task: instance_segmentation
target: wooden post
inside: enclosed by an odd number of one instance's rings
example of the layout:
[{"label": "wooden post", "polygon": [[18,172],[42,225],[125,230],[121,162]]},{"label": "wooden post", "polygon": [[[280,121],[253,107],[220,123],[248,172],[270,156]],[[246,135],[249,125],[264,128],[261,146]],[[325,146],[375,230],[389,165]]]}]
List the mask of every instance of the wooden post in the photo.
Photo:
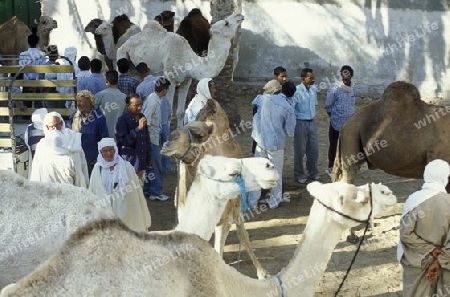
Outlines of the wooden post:
[{"label": "wooden post", "polygon": [[[217,91],[215,98],[220,104],[227,114],[229,119],[230,125],[238,124],[241,120],[241,116],[239,115],[236,107],[240,104],[235,100],[235,89],[233,81],[233,71],[237,63],[240,44],[241,29],[240,25],[233,39],[229,54],[224,67],[217,77],[213,79],[216,83]],[[212,19],[211,23],[214,23],[225,18],[233,13],[241,13],[241,0],[212,0],[210,5]]]}]

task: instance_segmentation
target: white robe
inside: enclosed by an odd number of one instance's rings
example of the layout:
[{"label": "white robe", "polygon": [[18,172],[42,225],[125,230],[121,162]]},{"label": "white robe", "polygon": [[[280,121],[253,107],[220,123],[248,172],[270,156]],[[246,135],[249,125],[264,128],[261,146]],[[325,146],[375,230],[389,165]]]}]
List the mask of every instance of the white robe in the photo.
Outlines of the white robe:
[{"label": "white robe", "polygon": [[92,172],[89,186],[89,190],[98,196],[103,204],[110,204],[114,212],[122,221],[126,225],[131,229],[138,232],[147,232],[151,225],[151,216],[140,184],[137,176],[132,166],[129,162],[125,162],[127,167],[127,171],[129,180],[123,188],[117,186],[112,194],[110,194],[102,183],[100,168],[99,163],[95,164]]},{"label": "white robe", "polygon": [[30,180],[44,182],[66,183],[76,186],[87,188],[86,180],[84,174],[80,169],[80,166],[76,165],[74,159],[69,155],[61,155],[51,154],[47,152],[47,148],[41,140],[37,145],[35,155],[32,162],[32,167],[30,176]]}]

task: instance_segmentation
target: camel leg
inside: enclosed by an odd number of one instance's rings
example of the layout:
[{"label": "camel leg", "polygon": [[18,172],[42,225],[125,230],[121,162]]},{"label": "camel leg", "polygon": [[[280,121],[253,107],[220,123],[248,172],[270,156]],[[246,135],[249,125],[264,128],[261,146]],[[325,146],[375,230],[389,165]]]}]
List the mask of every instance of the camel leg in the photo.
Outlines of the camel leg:
[{"label": "camel leg", "polygon": [[110,58],[105,55],[104,56],[105,62],[108,69],[109,70],[115,70],[115,68],[113,62]]},{"label": "camel leg", "polygon": [[257,273],[258,279],[262,279],[269,278],[270,274],[264,269],[259,261],[256,256],[250,244],[250,241],[248,233],[245,228],[244,223],[240,219],[236,220],[236,228],[239,228],[240,232],[240,239],[243,245],[247,251],[257,271]]},{"label": "camel leg", "polygon": [[184,116],[185,110],[186,99],[188,92],[190,86],[192,82],[192,78],[187,78],[179,85],[178,92],[178,102],[176,116],[177,114],[177,127],[182,127],[183,125]]}]

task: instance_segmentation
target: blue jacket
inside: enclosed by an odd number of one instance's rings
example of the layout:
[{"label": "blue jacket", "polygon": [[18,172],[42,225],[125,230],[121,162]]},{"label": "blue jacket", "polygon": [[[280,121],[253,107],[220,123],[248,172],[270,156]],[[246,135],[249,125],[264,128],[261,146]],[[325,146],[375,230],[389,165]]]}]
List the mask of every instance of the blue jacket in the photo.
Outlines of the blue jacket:
[{"label": "blue jacket", "polygon": [[[106,123],[106,119],[104,115],[101,110],[96,109],[92,109],[88,117],[84,118],[86,119],[81,122],[81,140],[82,146],[86,159],[88,166],[92,166],[96,162],[98,155],[98,143],[102,138],[109,137],[108,131]],[[72,125],[74,117],[77,112],[76,111],[71,114],[67,123],[68,128],[72,129]]]},{"label": "blue jacket", "polygon": [[[118,119],[115,127],[115,131],[119,155],[124,159],[132,164],[136,172],[146,169],[151,159],[150,139],[147,127],[141,130],[137,130],[138,123],[134,116],[127,111],[125,111]],[[142,113],[139,116],[139,118],[145,117]]]},{"label": "blue jacket", "polygon": [[295,129],[296,121],[294,110],[287,97],[283,94],[274,95],[266,94],[256,96],[252,104],[258,107],[257,111],[253,118],[252,133],[252,137],[262,149],[271,151],[284,149],[286,135],[292,137],[293,137]]}]

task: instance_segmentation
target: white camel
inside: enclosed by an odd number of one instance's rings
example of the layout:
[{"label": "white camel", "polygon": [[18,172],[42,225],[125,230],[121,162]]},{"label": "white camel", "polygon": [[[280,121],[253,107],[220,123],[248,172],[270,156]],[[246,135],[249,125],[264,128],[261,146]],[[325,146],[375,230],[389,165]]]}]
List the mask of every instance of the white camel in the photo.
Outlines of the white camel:
[{"label": "white camel", "polygon": [[[197,117],[197,121],[191,122],[182,128],[178,128],[171,133],[168,140],[161,149],[161,153],[169,156],[173,156],[180,160],[179,169],[179,180],[176,192],[178,213],[184,208],[187,200],[187,194],[197,173],[197,167],[203,156],[207,154],[224,156],[236,158],[242,158],[243,156],[240,146],[232,134],[230,129],[227,115],[217,102],[211,99],[207,101],[206,105],[199,113]],[[240,235],[243,247],[246,249],[254,265],[257,269],[257,274],[260,279],[268,277],[268,273],[259,267],[262,267],[254,253],[250,243],[249,235],[246,230],[244,222],[241,218],[241,209],[240,196],[238,195],[229,201],[215,229],[214,249],[222,256],[225,242],[230,230],[231,226],[235,223]]]},{"label": "white camel", "polygon": [[[184,206],[178,209],[178,218],[179,222],[175,230],[198,235],[205,240],[209,241],[229,201],[244,192],[259,190],[262,188],[267,189],[274,187],[278,179],[278,175],[272,163],[267,158],[246,158],[240,159],[217,156],[206,155],[199,163],[196,176],[188,192]],[[269,276],[268,272],[263,268],[253,252],[248,252],[257,270],[258,278],[262,279]],[[250,246],[248,236],[240,236],[246,246]],[[241,181],[245,182],[240,185]]]},{"label": "white camel", "polygon": [[96,219],[115,217],[110,207],[106,207],[99,203],[99,198],[86,189],[65,184],[32,182],[10,171],[2,171],[0,173],[0,262],[0,288],[25,276],[30,273],[54,254],[63,244],[68,237],[78,228]]},{"label": "white camel", "polygon": [[175,86],[179,83],[177,113],[178,127],[182,127],[187,93],[193,78],[197,80],[207,77],[216,77],[220,72],[224,66],[231,46],[231,41],[244,18],[241,14],[232,14],[224,20],[218,21],[210,27],[211,37],[209,43],[207,56],[203,57],[199,57],[191,48],[185,38],[173,32],[168,32],[156,21],[149,21],[144,27],[141,33],[134,35],[117,50],[117,59],[125,57],[129,59],[136,65],[141,62],[145,62],[153,72],[163,74],[170,80],[171,84],[168,94],[169,101],[173,107],[173,99],[175,91]]},{"label": "white camel", "polygon": [[116,45],[114,42],[113,32],[112,29],[113,25],[108,22],[104,21],[95,29],[94,33],[102,36],[103,41],[105,49],[106,56],[113,61],[113,65],[116,66],[116,55],[117,49],[121,46],[132,36],[142,31],[137,25],[133,24],[127,29],[123,35],[119,37]]},{"label": "white camel", "polygon": [[0,293],[0,297],[21,296],[163,296],[229,297],[242,296],[250,297],[273,296],[313,296],[319,281],[323,276],[328,262],[344,230],[358,224],[355,220],[367,220],[373,206],[373,215],[396,203],[396,198],[386,186],[379,184],[373,184],[358,188],[353,185],[343,183],[323,184],[315,181],[306,187],[315,198],[303,236],[289,264],[275,277],[265,280],[257,280],[243,275],[224,263],[220,256],[205,241],[194,235],[175,231],[168,235],[154,234],[139,234],[131,231],[117,220],[101,220],[90,224],[82,228],[68,240],[63,248],[48,261],[31,274],[17,283],[10,285]]}]

